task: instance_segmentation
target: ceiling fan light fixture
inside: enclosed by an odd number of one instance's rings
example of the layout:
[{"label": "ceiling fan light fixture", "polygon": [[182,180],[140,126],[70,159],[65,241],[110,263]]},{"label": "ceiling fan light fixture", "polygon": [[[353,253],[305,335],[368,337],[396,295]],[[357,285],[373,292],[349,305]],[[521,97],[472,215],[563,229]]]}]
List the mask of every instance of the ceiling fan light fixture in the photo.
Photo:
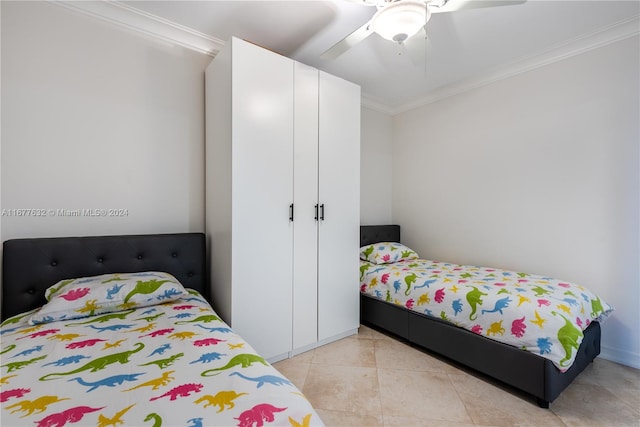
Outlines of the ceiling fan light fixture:
[{"label": "ceiling fan light fixture", "polygon": [[386,39],[400,44],[417,33],[426,23],[430,17],[429,11],[425,2],[416,0],[400,0],[386,6],[375,14],[371,22],[371,29]]}]

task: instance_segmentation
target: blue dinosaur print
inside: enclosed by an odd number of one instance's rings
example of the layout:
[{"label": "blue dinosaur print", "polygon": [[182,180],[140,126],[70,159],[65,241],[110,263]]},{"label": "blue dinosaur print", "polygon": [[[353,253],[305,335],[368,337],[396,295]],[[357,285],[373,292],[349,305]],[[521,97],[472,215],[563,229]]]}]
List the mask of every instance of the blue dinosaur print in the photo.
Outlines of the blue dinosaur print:
[{"label": "blue dinosaur print", "polygon": [[75,364],[79,363],[82,359],[90,358],[89,356],[79,355],[74,355],[72,356],[64,357],[55,361],[47,363],[41,366],[55,365],[53,366],[65,366],[71,364]]},{"label": "blue dinosaur print", "polygon": [[11,329],[5,329],[1,331],[0,330],[0,335],[2,335],[6,333],[12,332],[16,330],[21,328],[21,325],[20,327],[16,327]]},{"label": "blue dinosaur print", "polygon": [[28,349],[16,354],[13,356],[11,357],[14,358],[20,356],[25,356],[30,354],[34,352],[38,352],[42,350],[43,346],[41,345],[39,345],[32,348]]},{"label": "blue dinosaur print", "polygon": [[187,421],[188,423],[192,423],[193,424],[189,424],[185,427],[203,427],[202,420],[203,422],[203,418],[192,418]]},{"label": "blue dinosaur print", "polygon": [[431,280],[426,280],[423,284],[418,286],[414,286],[414,289],[426,287],[429,288],[431,284],[437,282],[437,279],[433,279]]},{"label": "blue dinosaur print", "polygon": [[135,273],[131,274],[132,276],[141,277],[163,277],[161,276],[153,273],[143,272],[141,273]]},{"label": "blue dinosaur print", "polygon": [[578,303],[575,299],[571,298],[564,298],[563,301],[572,306],[578,306]]},{"label": "blue dinosaur print", "polygon": [[552,343],[548,337],[544,337],[546,338],[538,338],[537,342],[538,346],[540,349],[540,355],[546,354],[551,352]]},{"label": "blue dinosaur print", "polygon": [[156,308],[151,308],[141,313],[143,315],[151,314],[152,313],[156,311]]},{"label": "blue dinosaur print", "polygon": [[486,313],[490,313],[499,312],[502,316],[503,312],[503,309],[509,306],[510,301],[512,300],[508,297],[507,297],[497,300],[494,309],[490,310],[484,310],[486,309],[481,310],[482,314]]},{"label": "blue dinosaur print", "polygon": [[94,278],[93,278],[89,277],[91,278],[80,279],[82,280],[78,280],[73,284],[82,284],[90,282],[94,280]]},{"label": "blue dinosaur print", "polygon": [[190,362],[190,364],[201,363],[210,363],[211,361],[218,360],[223,356],[226,356],[226,354],[221,354],[216,352],[212,352],[210,353],[206,353],[201,355],[199,359]]},{"label": "blue dinosaur print", "polygon": [[456,315],[463,311],[463,306],[462,301],[461,299],[457,299],[452,302],[452,307],[454,311],[454,315]]},{"label": "blue dinosaur print", "polygon": [[373,274],[383,270],[386,268],[384,267],[380,267],[382,268],[378,268],[370,272],[369,274]]},{"label": "blue dinosaur print", "polygon": [[77,377],[67,380],[70,381],[76,381],[80,384],[84,386],[90,387],[86,392],[90,392],[102,386],[112,387],[123,384],[126,381],[136,381],[138,376],[145,374],[143,373],[137,373],[133,374],[127,374],[117,375],[105,378],[101,380],[93,382],[88,382],[84,381],[81,377]]},{"label": "blue dinosaur print", "polygon": [[590,303],[591,301],[592,300],[588,297],[589,296],[583,293],[581,293],[582,298],[586,301],[584,302]]},{"label": "blue dinosaur print", "polygon": [[185,302],[189,301],[206,302],[204,299],[196,297],[191,297],[187,298],[181,298],[181,300]]},{"label": "blue dinosaur print", "polygon": [[239,372],[233,372],[228,376],[235,376],[233,375],[239,376],[246,380],[253,381],[257,383],[257,388],[261,387],[265,384],[269,384],[277,386],[284,385],[292,385],[291,382],[284,378],[271,375],[265,375],[258,377],[250,377],[246,376]]},{"label": "blue dinosaur print", "polygon": [[197,326],[203,329],[207,330],[211,332],[215,332],[226,333],[232,332],[233,331],[229,328],[225,327],[215,327],[211,328],[198,324],[194,325]]},{"label": "blue dinosaur print", "polygon": [[130,324],[128,325],[113,325],[105,327],[100,327],[93,325],[86,325],[91,328],[96,330],[100,333],[106,331],[117,331],[123,329],[128,329],[135,325]]},{"label": "blue dinosaur print", "polygon": [[377,298],[382,299],[383,297],[383,293],[380,291],[376,289],[374,292],[375,292]]},{"label": "blue dinosaur print", "polygon": [[168,343],[166,343],[161,346],[157,348],[148,356],[146,357],[151,357],[157,354],[160,355],[164,354],[166,351],[171,349],[171,345]]},{"label": "blue dinosaur print", "polygon": [[401,283],[401,281],[400,280],[396,280],[395,282],[394,280],[393,286],[396,294],[400,289]]},{"label": "blue dinosaur print", "polygon": [[169,288],[171,289],[166,289],[163,294],[157,296],[156,299],[160,301],[165,299],[169,299],[175,296],[180,294],[180,291],[175,288]]},{"label": "blue dinosaur print", "polygon": [[170,316],[169,318],[173,318],[180,319],[192,317],[195,314],[189,313],[181,313],[174,316]]},{"label": "blue dinosaur print", "polygon": [[123,286],[124,288],[124,284],[120,285],[116,284],[114,284],[111,288],[107,290],[107,295],[106,299],[113,299],[114,295],[118,293]]}]

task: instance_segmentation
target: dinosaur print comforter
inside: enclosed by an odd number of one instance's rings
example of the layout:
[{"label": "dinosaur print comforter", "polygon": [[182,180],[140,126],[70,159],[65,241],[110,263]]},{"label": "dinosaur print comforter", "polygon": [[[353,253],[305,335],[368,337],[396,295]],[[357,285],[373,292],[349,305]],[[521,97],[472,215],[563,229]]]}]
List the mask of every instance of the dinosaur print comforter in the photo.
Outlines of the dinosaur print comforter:
[{"label": "dinosaur print comforter", "polygon": [[613,308],[582,286],[547,277],[483,267],[466,266],[420,259],[411,259],[387,264],[375,264],[360,260],[360,270],[361,292],[382,300],[447,321],[478,334],[534,353],[550,360],[562,371],[566,371],[573,363],[577,350],[583,338],[583,330],[593,321],[604,321]]},{"label": "dinosaur print comforter", "polygon": [[28,316],[16,316],[3,322],[1,330],[0,421],[3,427],[16,426],[61,427],[66,425],[81,426],[232,426],[249,427],[272,426],[313,426],[323,424],[316,412],[297,388],[253,350],[250,345],[228,327],[199,294],[191,290],[189,296],[168,303],[67,321],[59,321],[33,326],[27,323]]}]

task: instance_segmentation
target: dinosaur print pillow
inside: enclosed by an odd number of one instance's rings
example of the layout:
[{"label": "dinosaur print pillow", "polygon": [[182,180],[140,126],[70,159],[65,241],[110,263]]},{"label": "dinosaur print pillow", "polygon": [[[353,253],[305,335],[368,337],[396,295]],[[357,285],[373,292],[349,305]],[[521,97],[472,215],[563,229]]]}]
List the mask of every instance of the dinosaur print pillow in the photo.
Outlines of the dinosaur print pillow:
[{"label": "dinosaur print pillow", "polygon": [[180,282],[172,275],[164,272],[145,272],[112,274],[63,280],[48,288],[45,293],[48,302],[30,318],[29,323],[33,325],[62,320],[67,320],[92,316],[105,313],[125,310],[159,304],[175,300],[188,294]]},{"label": "dinosaur print pillow", "polygon": [[382,242],[364,246],[360,248],[360,259],[375,264],[388,264],[401,261],[415,259],[419,258],[418,254],[413,250],[402,244],[394,242]]}]

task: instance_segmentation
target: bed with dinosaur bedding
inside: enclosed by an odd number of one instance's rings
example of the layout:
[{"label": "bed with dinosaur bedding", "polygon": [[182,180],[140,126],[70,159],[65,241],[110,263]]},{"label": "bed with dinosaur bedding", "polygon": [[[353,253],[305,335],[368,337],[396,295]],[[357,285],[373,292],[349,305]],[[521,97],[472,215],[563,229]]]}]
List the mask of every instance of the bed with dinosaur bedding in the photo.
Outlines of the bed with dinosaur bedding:
[{"label": "bed with dinosaur bedding", "polygon": [[157,426],[261,426],[322,425],[322,421],[301,392],[218,317],[207,300],[208,288],[205,272],[205,236],[200,233],[24,239],[7,240],[3,245],[2,317],[0,351],[0,419],[3,426]]},{"label": "bed with dinosaur bedding", "polygon": [[583,286],[549,277],[494,268],[464,265],[420,259],[416,252],[400,243],[400,228],[396,225],[383,226],[362,226],[360,260],[361,322],[382,328],[519,389],[535,397],[540,406],[547,407],[600,352],[600,324],[614,309]]}]

